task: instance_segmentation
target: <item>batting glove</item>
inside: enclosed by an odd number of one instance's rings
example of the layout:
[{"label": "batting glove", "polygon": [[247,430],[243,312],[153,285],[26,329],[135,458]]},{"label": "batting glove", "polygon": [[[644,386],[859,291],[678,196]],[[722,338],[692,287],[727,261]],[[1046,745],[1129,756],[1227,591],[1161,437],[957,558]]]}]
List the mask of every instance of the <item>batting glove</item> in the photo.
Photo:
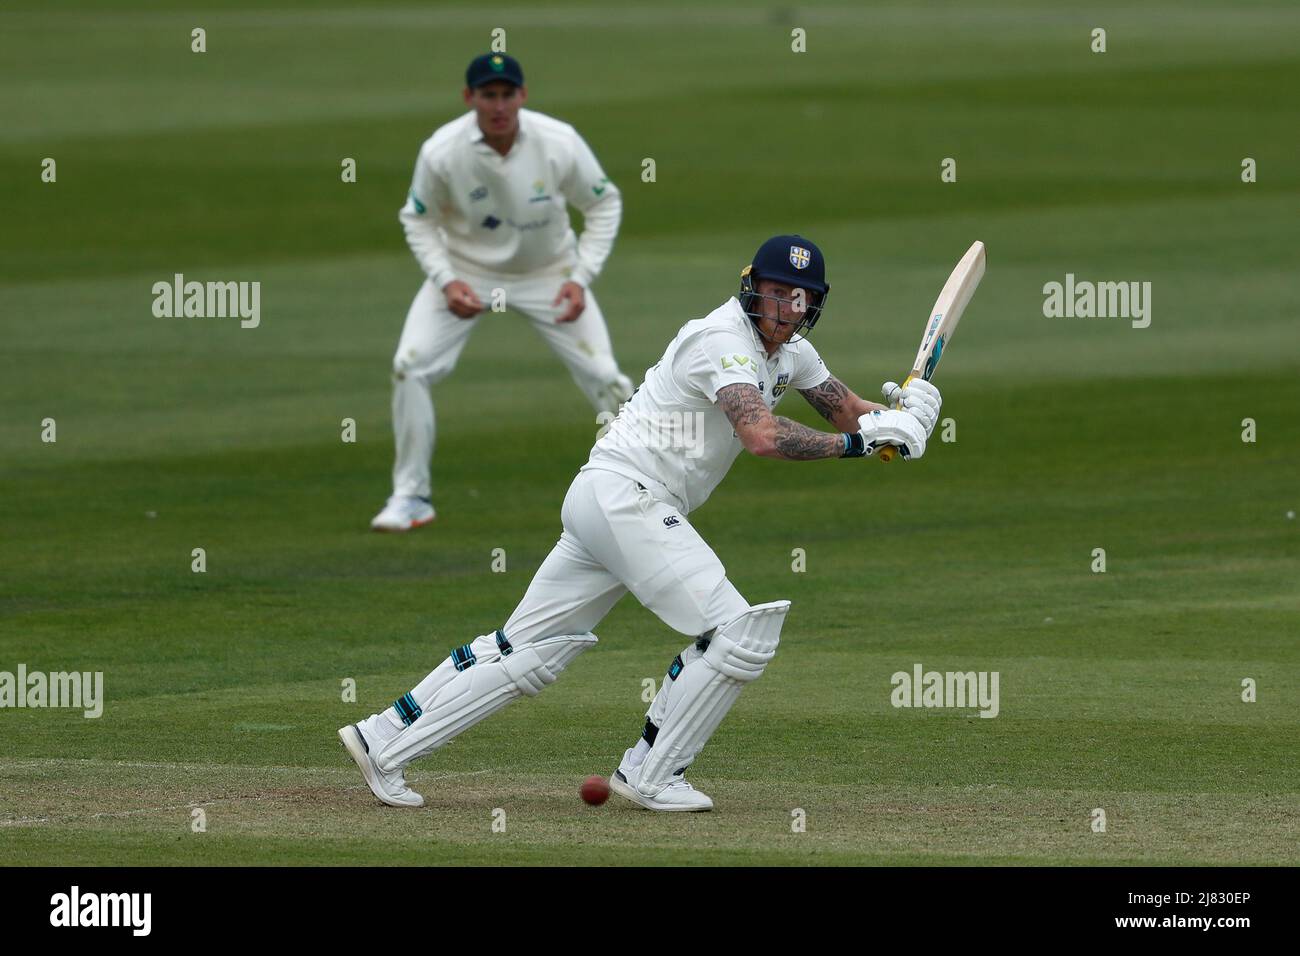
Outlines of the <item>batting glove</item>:
[{"label": "batting glove", "polygon": [[924,453],[927,435],[918,418],[909,412],[889,409],[872,411],[859,417],[858,421],[860,432],[866,447],[866,453],[870,455],[883,446],[896,445],[905,459],[919,459]]},{"label": "batting glove", "polygon": [[939,419],[942,401],[939,389],[923,379],[913,379],[905,388],[893,382],[886,382],[882,387],[882,394],[889,405],[911,414],[924,426],[927,439]]}]

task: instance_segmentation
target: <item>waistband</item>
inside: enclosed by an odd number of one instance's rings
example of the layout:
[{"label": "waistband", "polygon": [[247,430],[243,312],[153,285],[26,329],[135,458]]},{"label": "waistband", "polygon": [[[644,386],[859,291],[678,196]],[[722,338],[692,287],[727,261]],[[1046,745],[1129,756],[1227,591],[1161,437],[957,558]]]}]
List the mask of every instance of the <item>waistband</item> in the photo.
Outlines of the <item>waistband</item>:
[{"label": "waistband", "polygon": [[629,466],[612,463],[595,463],[589,462],[580,468],[580,472],[591,471],[603,471],[632,480],[658,500],[675,508],[684,516],[689,514],[684,502],[661,482]]}]

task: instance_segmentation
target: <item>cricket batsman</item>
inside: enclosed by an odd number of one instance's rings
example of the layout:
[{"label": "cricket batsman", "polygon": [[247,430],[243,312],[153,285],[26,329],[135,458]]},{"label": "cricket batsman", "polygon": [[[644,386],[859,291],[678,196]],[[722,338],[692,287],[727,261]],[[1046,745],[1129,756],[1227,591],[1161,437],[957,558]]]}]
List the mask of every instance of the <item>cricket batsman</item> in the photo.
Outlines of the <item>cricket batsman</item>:
[{"label": "cricket batsman", "polygon": [[[741,451],[791,462],[830,458],[861,459],[890,444],[906,459],[919,459],[940,412],[941,396],[932,384],[918,379],[905,388],[886,382],[883,395],[897,410],[861,399],[831,374],[806,336],[818,322],[829,291],[822,254],[814,243],[796,234],[766,240],[743,271],[739,293],[700,320],[688,321],[595,446],[567,492],[561,512],[562,534],[512,614],[499,629],[458,647],[415,687],[381,712],[338,731],[374,795],[390,806],[422,806],[423,798],[406,785],[403,768],[521,696],[534,696],[551,683],[577,655],[598,643],[592,630],[627,591],[690,642],[674,659],[647,713],[639,741],[626,750],[609,783],[614,791],[644,808],[661,811],[709,811],[713,801],[683,777],[747,684],[759,678],[774,656],[790,601],[750,604],[728,580],[722,562],[691,524],[688,516],[709,497]],[[775,406],[793,387],[836,429],[827,433],[774,414]]]},{"label": "cricket batsman", "polygon": [[[564,363],[596,411],[613,413],[631,395],[632,383],[618,368],[602,312],[589,288],[612,249],[621,219],[621,196],[575,128],[565,123],[522,107],[528,96],[520,63],[506,54],[485,54],[469,63],[463,97],[471,111],[436,130],[420,149],[408,198],[399,215],[409,245],[427,277],[409,309],[393,362],[392,416],[396,449],[392,495],[370,524],[375,531],[403,532],[433,521],[430,472],[435,436],[435,420],[430,388],[451,373],[482,313],[504,306],[523,314]],[[581,209],[586,223],[581,238],[571,228],[566,203]]]}]

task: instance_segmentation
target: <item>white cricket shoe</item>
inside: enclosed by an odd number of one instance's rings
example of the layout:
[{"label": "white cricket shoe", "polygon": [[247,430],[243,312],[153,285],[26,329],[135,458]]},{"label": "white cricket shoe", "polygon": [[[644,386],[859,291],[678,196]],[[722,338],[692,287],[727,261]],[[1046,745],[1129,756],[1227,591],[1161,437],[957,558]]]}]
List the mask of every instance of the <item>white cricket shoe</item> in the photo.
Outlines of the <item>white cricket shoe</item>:
[{"label": "white cricket shoe", "polygon": [[435,519],[436,513],[430,502],[420,497],[394,495],[389,497],[384,508],[375,517],[371,523],[371,530],[385,532],[405,532],[429,523]]},{"label": "white cricket shoe", "polygon": [[620,767],[609,780],[610,787],[613,791],[647,809],[659,811],[694,812],[707,811],[713,809],[713,802],[710,797],[697,790],[681,776],[674,776],[669,784],[653,797],[639,792],[638,785],[641,767],[633,768]]},{"label": "white cricket shoe", "polygon": [[338,735],[345,748],[361,770],[364,778],[373,794],[383,803],[395,807],[419,807],[424,805],[423,796],[407,787],[402,770],[386,773],[379,769],[370,755],[368,743],[356,725],[349,725],[339,729]]}]

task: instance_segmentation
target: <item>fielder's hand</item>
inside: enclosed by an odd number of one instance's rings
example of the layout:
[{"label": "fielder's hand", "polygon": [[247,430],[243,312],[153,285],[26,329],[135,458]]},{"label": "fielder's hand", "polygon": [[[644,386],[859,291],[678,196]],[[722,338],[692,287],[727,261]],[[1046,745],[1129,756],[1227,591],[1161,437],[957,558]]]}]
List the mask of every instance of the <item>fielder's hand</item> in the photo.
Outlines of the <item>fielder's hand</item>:
[{"label": "fielder's hand", "polygon": [[580,317],[585,308],[585,289],[579,284],[572,281],[566,281],[561,287],[552,305],[558,307],[567,302],[567,306],[557,319],[557,323],[565,323],[573,321]]},{"label": "fielder's hand", "polygon": [[922,379],[914,379],[905,387],[901,387],[895,382],[886,382],[882,387],[882,394],[890,408],[898,408],[915,416],[925,429],[927,439],[939,419],[942,400],[939,390],[929,382]]},{"label": "fielder's hand", "polygon": [[447,305],[451,312],[461,319],[470,319],[484,310],[484,305],[468,284],[459,280],[453,280],[445,285],[442,290],[446,298]]},{"label": "fielder's hand", "polygon": [[897,446],[904,459],[918,459],[924,455],[927,435],[924,428],[916,416],[907,411],[887,409],[874,411],[859,417],[858,421],[860,432],[866,446],[868,456],[887,444]]}]

